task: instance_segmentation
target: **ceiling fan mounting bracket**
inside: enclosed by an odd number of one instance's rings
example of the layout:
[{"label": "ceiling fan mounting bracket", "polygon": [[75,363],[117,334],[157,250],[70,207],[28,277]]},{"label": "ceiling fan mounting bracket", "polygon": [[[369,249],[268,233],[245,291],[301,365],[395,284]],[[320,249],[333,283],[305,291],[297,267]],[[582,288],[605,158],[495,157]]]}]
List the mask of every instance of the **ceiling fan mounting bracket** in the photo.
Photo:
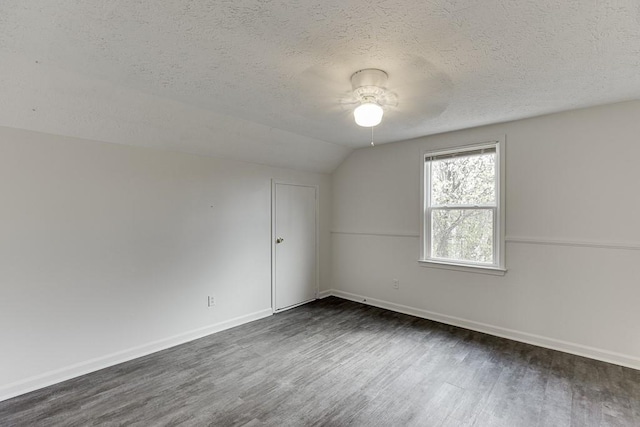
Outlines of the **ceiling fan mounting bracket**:
[{"label": "ceiling fan mounting bracket", "polygon": [[379,87],[384,88],[388,79],[388,74],[382,70],[378,69],[368,68],[370,69],[363,69],[355,72],[351,77],[352,87],[354,91],[360,87],[371,86]]}]

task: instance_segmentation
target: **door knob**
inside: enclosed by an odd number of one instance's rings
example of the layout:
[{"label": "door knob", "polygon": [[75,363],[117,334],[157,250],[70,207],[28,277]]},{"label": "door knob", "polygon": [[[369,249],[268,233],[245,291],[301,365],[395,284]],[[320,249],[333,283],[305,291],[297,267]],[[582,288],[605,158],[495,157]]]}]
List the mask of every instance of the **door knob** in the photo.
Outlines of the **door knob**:
[{"label": "door knob", "polygon": [[276,239],[276,243],[278,244],[283,242],[284,240],[284,239],[280,237]]}]

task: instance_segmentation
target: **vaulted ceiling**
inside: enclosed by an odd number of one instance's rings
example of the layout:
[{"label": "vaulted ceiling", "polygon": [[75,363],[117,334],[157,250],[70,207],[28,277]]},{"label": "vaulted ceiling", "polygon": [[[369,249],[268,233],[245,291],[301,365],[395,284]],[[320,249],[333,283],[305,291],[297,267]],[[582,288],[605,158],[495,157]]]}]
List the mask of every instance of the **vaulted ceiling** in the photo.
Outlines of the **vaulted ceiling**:
[{"label": "vaulted ceiling", "polygon": [[331,172],[352,149],[369,145],[369,130],[354,125],[349,97],[351,73],[364,68],[381,68],[389,73],[388,88],[397,94],[398,105],[386,107],[383,123],[375,129],[375,141],[387,143],[415,137],[586,106],[640,98],[640,4],[635,0],[358,0],[292,1],[260,0],[57,0],[3,0],[0,4],[0,125],[118,143],[148,146],[323,172]]}]

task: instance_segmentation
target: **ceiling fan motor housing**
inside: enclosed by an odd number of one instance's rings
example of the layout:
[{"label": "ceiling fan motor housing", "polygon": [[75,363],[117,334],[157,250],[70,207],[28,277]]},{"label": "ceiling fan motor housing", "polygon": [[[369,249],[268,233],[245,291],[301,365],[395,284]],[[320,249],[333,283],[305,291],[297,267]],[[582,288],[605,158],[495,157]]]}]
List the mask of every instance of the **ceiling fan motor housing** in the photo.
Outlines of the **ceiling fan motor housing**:
[{"label": "ceiling fan motor housing", "polygon": [[372,102],[380,103],[380,97],[385,93],[388,76],[386,72],[378,69],[365,69],[355,72],[351,77],[352,88],[354,92],[354,96],[362,102]]}]

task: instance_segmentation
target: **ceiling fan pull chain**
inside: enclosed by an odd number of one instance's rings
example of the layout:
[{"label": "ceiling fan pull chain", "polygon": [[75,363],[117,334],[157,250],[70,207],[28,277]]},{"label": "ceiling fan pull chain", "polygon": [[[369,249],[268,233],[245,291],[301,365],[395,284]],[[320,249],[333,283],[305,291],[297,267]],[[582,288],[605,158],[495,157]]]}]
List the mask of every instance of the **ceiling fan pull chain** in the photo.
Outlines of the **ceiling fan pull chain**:
[{"label": "ceiling fan pull chain", "polygon": [[371,145],[372,147],[375,146],[373,139],[374,126],[373,128],[373,126],[369,129],[371,129]]}]

